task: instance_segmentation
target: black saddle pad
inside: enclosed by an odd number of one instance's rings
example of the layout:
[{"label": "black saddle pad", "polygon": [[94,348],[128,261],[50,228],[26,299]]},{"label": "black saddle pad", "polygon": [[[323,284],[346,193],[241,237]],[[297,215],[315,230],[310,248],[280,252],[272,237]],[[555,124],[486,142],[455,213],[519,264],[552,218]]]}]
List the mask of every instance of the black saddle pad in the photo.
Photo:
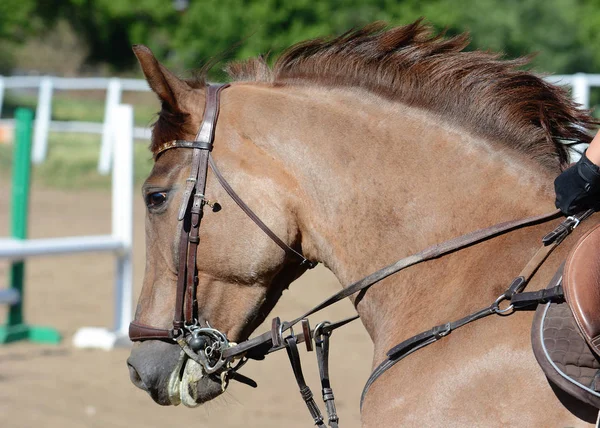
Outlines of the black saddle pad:
[{"label": "black saddle pad", "polygon": [[548,303],[537,308],[532,327],[532,344],[535,357],[549,380],[565,392],[577,399],[600,410],[600,363],[583,338],[567,303]]}]

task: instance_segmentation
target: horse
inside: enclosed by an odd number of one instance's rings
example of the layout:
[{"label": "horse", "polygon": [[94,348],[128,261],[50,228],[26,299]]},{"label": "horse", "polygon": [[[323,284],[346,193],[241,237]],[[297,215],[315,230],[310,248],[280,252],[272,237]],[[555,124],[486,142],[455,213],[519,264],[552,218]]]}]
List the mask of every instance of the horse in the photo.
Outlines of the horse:
[{"label": "horse", "polygon": [[[467,50],[469,35],[446,37],[420,21],[396,28],[378,22],[333,38],[309,40],[288,48],[271,66],[261,57],[226,65],[232,84],[222,91],[211,156],[235,191],[290,251],[275,243],[231,200],[212,169],[207,173],[205,194],[221,209],[204,210],[198,246],[194,247],[195,297],[202,318],[231,342],[244,342],[273,309],[284,290],[310,267],[306,260],[321,263],[334,273],[344,287],[399,259],[441,242],[496,223],[554,211],[553,179],[568,165],[570,143],[589,143],[594,120],[570,100],[567,93],[524,68],[525,59],[505,60],[497,53]],[[577,426],[595,420],[596,413],[580,402],[568,407],[540,370],[529,347],[532,313],[522,312],[506,317],[493,316],[473,323],[404,359],[385,373],[368,389],[361,411],[363,426]],[[405,269],[350,299],[374,344],[373,368],[383,361],[389,348],[425,329],[466,315],[496,299],[534,253],[550,225],[537,223]],[[146,268],[134,322],[162,329],[171,329],[181,267],[180,236],[186,225],[178,211],[185,199],[194,154],[181,146],[164,150],[173,141],[194,141],[209,105],[206,78],[181,79],[162,65],[145,45],[133,48],[149,85],[162,103],[149,147],[156,159],[142,190],[146,203]],[[128,361],[131,380],[161,405],[203,403],[221,394],[226,386],[217,376],[207,375],[170,339],[136,342]],[[545,288],[569,249],[563,243],[539,269],[528,288]],[[567,240],[571,243],[592,226],[591,221],[582,223]],[[186,384],[175,402],[170,391],[173,382]]]}]

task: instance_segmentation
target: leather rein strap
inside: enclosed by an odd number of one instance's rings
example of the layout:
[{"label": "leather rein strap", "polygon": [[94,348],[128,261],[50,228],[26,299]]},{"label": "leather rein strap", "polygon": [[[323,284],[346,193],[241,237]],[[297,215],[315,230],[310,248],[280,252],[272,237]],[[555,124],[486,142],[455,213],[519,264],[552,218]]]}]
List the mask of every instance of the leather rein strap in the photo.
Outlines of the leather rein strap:
[{"label": "leather rein strap", "polygon": [[[458,320],[439,325],[412,337],[391,348],[386,354],[386,358],[373,370],[364,387],[361,396],[360,406],[362,407],[365,397],[372,384],[386,371],[403,359],[414,352],[448,335],[453,331],[470,323],[493,314],[507,316],[519,310],[526,310],[535,309],[538,304],[553,301],[561,301],[564,297],[561,284],[564,261],[551,281],[551,287],[534,292],[522,292],[539,268],[553,251],[574,229],[581,222],[593,214],[594,210],[587,210],[567,218],[552,231],[543,237],[541,246],[506,290],[491,305],[466,316]],[[500,308],[500,304],[504,301],[510,301],[508,307]]]},{"label": "leather rein strap", "polygon": [[202,123],[194,141],[176,140],[163,144],[155,153],[155,159],[163,152],[171,149],[182,148],[193,150],[190,174],[186,181],[181,204],[178,214],[178,219],[182,224],[178,247],[178,270],[175,308],[172,329],[165,329],[149,326],[133,321],[129,328],[129,336],[132,341],[155,340],[167,340],[171,341],[184,334],[186,327],[198,325],[205,327],[210,327],[198,312],[196,297],[196,288],[198,283],[197,270],[197,249],[199,242],[199,229],[203,214],[204,205],[209,203],[205,196],[208,166],[210,166],[219,182],[234,201],[257,225],[270,238],[290,256],[300,260],[300,264],[312,269],[317,264],[306,259],[303,255],[286,244],[269,228],[235,192],[218,169],[210,154],[213,146],[216,124],[218,118],[220,101],[220,92],[229,86],[229,83],[219,85],[208,85],[206,91],[206,103]]},{"label": "leather rein strap", "polygon": [[[364,278],[344,288],[292,321],[283,323],[282,332],[287,330],[309,316],[330,306],[339,301],[359,292],[368,290],[372,286],[384,279],[413,265],[428,261],[517,229],[546,222],[561,217],[561,212],[557,210],[550,213],[502,223],[475,231],[431,246],[417,253],[404,258],[371,274]],[[273,347],[275,351],[279,346],[273,344],[282,340],[274,337],[275,333],[273,329],[256,337],[240,343],[225,350],[223,354],[225,358],[237,356],[256,348]]]}]

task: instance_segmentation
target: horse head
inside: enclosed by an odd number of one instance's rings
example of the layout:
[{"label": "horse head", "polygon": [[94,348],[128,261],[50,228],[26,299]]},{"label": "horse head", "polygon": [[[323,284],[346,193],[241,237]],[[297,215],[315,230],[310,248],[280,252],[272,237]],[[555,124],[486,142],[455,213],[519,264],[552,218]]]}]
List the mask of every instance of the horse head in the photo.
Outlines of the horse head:
[{"label": "horse head", "polygon": [[[214,143],[216,162],[223,166],[225,173],[236,171],[230,182],[258,214],[280,245],[276,245],[254,222],[237,207],[211,173],[208,178],[201,231],[196,255],[195,290],[197,305],[195,317],[224,335],[228,341],[244,340],[268,314],[285,288],[307,269],[307,264],[300,252],[301,235],[294,205],[297,201],[292,182],[281,168],[253,145],[251,139],[241,126],[243,120],[231,113],[247,94],[232,88],[227,91],[221,104]],[[184,147],[169,147],[170,142],[180,140],[194,141],[203,117],[206,92],[203,83],[181,80],[159,63],[146,47],[137,45],[134,49],[150,86],[162,102],[162,109],[154,130],[152,147],[156,160],[150,175],[142,186],[142,194],[147,206],[146,223],[147,260],[143,286],[136,313],[136,324],[172,330],[177,293],[177,279],[183,275],[180,260],[187,257],[188,236],[182,236],[182,230],[190,227],[190,219],[184,213],[193,205],[184,196],[193,162],[192,151]],[[222,393],[224,380],[217,374],[207,375],[199,365],[188,359],[174,342],[174,337],[163,341],[147,340],[135,347],[128,362],[132,381],[151,395],[159,404],[176,404],[182,399],[187,406],[203,402]],[[193,284],[186,284],[189,293]]]}]

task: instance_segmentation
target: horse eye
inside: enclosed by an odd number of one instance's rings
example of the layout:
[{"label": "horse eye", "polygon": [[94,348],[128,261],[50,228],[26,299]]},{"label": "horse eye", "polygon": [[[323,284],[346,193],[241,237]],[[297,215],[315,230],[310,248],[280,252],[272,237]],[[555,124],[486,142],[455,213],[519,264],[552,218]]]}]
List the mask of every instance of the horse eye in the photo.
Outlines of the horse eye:
[{"label": "horse eye", "polygon": [[166,200],[167,199],[166,192],[154,192],[156,193],[152,193],[147,196],[147,206],[150,208],[156,208],[163,204]]}]

